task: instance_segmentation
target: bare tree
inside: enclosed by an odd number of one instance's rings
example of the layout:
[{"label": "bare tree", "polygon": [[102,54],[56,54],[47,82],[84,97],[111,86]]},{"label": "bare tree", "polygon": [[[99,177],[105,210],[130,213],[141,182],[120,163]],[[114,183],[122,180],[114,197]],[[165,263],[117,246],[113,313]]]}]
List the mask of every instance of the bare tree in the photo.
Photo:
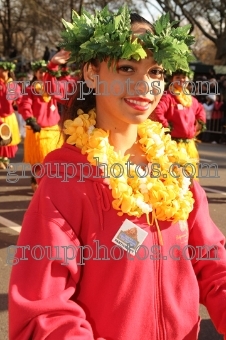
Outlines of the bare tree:
[{"label": "bare tree", "polygon": [[18,23],[21,19],[22,15],[22,11],[19,8],[16,0],[2,0],[1,4],[0,5],[0,25],[2,33],[3,50],[3,54],[9,57],[10,53],[11,53],[13,48],[17,48],[14,44],[14,36],[17,31]]},{"label": "bare tree", "polygon": [[[158,0],[158,4],[164,12],[169,12],[172,20],[180,20],[186,19],[192,26],[192,28],[197,27],[203,35],[211,41],[216,47],[215,63],[226,64],[226,0]],[[148,0],[144,0],[144,5],[148,3],[151,8],[154,1]]]},{"label": "bare tree", "polygon": [[[14,45],[18,51],[18,53],[25,56],[29,59],[38,59],[42,57],[46,45],[52,48],[56,48],[60,40],[60,33],[63,28],[61,19],[63,18],[70,22],[72,9],[76,10],[80,14],[82,7],[90,11],[102,8],[108,4],[109,10],[114,10],[126,2],[132,10],[142,13],[147,9],[153,17],[153,12],[169,12],[172,20],[185,20],[191,23],[195,35],[199,29],[199,36],[202,35],[211,41],[216,50],[215,63],[226,63],[226,0],[158,0],[156,3],[152,0],[140,0],[140,2],[133,0],[116,0],[112,1],[104,0],[21,0],[0,0],[0,49],[4,56],[8,57]],[[202,57],[205,53],[205,46],[212,46],[208,44],[202,44]],[[196,54],[198,50],[197,43],[194,47],[194,53]]]}]

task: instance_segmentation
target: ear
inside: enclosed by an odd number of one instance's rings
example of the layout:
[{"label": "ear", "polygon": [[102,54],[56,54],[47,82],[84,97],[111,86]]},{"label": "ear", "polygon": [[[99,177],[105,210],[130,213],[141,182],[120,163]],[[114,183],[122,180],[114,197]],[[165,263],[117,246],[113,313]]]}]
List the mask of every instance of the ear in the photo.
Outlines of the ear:
[{"label": "ear", "polygon": [[86,83],[86,85],[90,88],[95,89],[97,86],[97,77],[98,79],[97,71],[93,65],[91,64],[85,64],[83,70],[84,79]]}]

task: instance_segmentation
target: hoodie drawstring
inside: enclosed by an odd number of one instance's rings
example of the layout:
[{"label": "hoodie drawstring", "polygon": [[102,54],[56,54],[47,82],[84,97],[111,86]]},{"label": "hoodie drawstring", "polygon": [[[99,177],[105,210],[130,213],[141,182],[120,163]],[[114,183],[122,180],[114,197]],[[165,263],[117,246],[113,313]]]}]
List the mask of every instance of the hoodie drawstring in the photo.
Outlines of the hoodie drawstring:
[{"label": "hoodie drawstring", "polygon": [[94,185],[94,189],[96,196],[97,199],[98,213],[100,220],[101,229],[104,230],[104,220],[103,211],[107,211],[110,210],[111,206],[110,200],[108,195],[107,190],[109,190],[106,186],[97,182],[94,182],[93,185]]}]

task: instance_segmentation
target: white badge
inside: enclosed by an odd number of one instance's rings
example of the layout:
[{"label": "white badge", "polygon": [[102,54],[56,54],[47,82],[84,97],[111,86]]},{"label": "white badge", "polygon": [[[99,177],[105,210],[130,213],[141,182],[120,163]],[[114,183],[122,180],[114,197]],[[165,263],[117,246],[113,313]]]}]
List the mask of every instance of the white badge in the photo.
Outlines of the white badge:
[{"label": "white badge", "polygon": [[54,111],[56,107],[55,106],[53,103],[50,107],[51,110]]},{"label": "white badge", "polygon": [[112,242],[119,246],[130,253],[131,255],[135,255],[136,251],[136,250],[143,242],[149,233],[145,231],[132,222],[127,219],[126,219],[121,226],[112,240]]},{"label": "white badge", "polygon": [[180,230],[183,232],[184,231],[188,231],[188,222],[183,220],[180,220],[179,223]]},{"label": "white badge", "polygon": [[183,110],[184,108],[185,107],[181,104],[177,104],[178,111],[179,110]]}]

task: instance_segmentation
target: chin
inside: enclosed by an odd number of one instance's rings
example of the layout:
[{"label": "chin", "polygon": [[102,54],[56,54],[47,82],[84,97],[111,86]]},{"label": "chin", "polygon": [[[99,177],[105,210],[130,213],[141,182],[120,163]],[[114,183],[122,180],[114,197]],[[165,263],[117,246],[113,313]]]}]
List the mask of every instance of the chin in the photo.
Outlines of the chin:
[{"label": "chin", "polygon": [[150,115],[150,114],[147,115],[146,113],[145,115],[141,115],[137,116],[134,117],[129,119],[127,122],[130,124],[135,124],[137,125],[142,123],[148,119]]}]

